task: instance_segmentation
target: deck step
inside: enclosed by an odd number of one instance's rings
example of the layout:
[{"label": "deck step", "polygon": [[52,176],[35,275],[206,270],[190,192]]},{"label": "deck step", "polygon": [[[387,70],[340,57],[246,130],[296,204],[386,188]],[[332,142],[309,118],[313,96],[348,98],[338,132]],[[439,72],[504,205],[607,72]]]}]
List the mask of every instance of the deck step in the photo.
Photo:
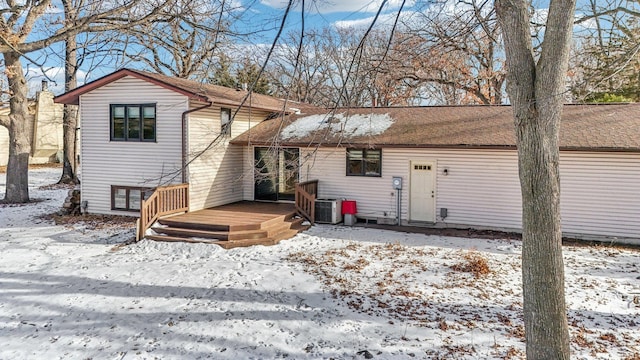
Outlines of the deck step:
[{"label": "deck step", "polygon": [[177,237],[192,237],[212,239],[223,240],[233,240],[250,239],[267,238],[270,233],[266,230],[254,230],[232,231],[211,231],[188,228],[170,227],[152,227],[152,230],[159,234],[164,234]]},{"label": "deck step", "polygon": [[291,228],[297,228],[304,225],[301,224],[303,223],[307,220],[305,218],[299,217],[298,218],[294,218],[287,221],[291,224]]},{"label": "deck step", "polygon": [[240,247],[247,247],[251,246],[260,245],[268,246],[277,244],[277,242],[272,239],[250,239],[246,240],[242,240],[222,241],[215,243],[225,249],[228,249]]},{"label": "deck step", "polygon": [[168,242],[180,242],[199,243],[217,244],[219,241],[215,240],[196,238],[191,238],[179,237],[163,235],[147,235],[143,238],[150,240]]},{"label": "deck step", "polygon": [[185,222],[186,221],[173,220],[170,218],[165,218],[163,219],[159,219],[158,223],[169,227],[182,228],[187,228],[196,230],[209,231],[230,231],[230,225],[225,224],[205,223]]},{"label": "deck step", "polygon": [[282,240],[291,238],[301,231],[308,229],[310,225],[302,225],[306,220],[298,216],[294,210],[287,209],[279,204],[274,212],[274,206],[269,204],[248,204],[244,203],[233,204],[169,217],[157,220],[159,224],[151,228],[156,234],[146,236],[147,239],[159,241],[200,243],[215,244],[227,249],[239,247],[258,245],[273,245]]},{"label": "deck step", "polygon": [[270,238],[269,239],[273,241],[275,245],[276,244],[283,240],[287,240],[290,239],[300,232],[299,231],[294,229],[290,229],[282,232]]},{"label": "deck step", "polygon": [[290,229],[292,224],[289,222],[279,222],[281,223],[274,224],[268,227],[263,228],[264,231],[266,231],[266,237],[271,237],[276,235],[282,232],[286,231]]},{"label": "deck step", "polygon": [[257,245],[274,245],[283,240],[289,239],[295,236],[296,234],[309,228],[309,225],[298,225],[294,228],[288,229],[279,232],[269,237],[256,238],[250,239],[221,240],[217,239],[211,239],[200,237],[187,237],[164,235],[147,235],[145,238],[156,241],[175,242],[204,243],[218,245],[225,249],[229,249],[239,247],[245,247]]},{"label": "deck step", "polygon": [[287,222],[295,216],[296,215],[295,211],[287,214],[279,216],[269,220],[264,221],[260,224],[262,229],[267,228],[273,225],[280,224],[284,222]]},{"label": "deck step", "polygon": [[216,223],[213,219],[208,222],[203,221],[199,222],[191,222],[172,219],[171,217],[157,220],[159,223],[166,226],[180,228],[186,228],[207,231],[241,231],[260,230],[271,225],[283,222],[285,217],[284,215],[277,218],[263,221],[262,222],[256,221],[252,223],[236,224],[224,224]]}]

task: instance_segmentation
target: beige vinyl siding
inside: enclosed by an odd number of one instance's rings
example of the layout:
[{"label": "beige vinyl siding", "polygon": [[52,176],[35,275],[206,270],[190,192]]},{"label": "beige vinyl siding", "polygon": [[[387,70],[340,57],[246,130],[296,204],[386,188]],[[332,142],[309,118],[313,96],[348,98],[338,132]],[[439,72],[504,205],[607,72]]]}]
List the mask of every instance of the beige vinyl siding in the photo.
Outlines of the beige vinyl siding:
[{"label": "beige vinyl siding", "polygon": [[561,203],[563,232],[570,234],[588,234],[640,238],[640,154],[634,153],[593,153],[563,152],[560,157],[561,177]]},{"label": "beige vinyl siding", "polygon": [[[346,176],[346,150],[342,148],[323,148],[318,150],[314,156],[308,152],[301,152],[301,158],[306,159],[301,165],[301,178],[305,180],[319,179],[318,198],[343,198],[357,201],[358,217],[376,218],[381,217],[396,217],[396,195],[392,187],[392,176],[403,176],[404,185],[406,189],[409,166],[407,161],[406,168],[401,171],[396,169],[402,164],[394,164],[394,160],[390,160],[386,149],[382,150],[382,177]],[[406,197],[402,199],[406,206]]]},{"label": "beige vinyl siding", "polygon": [[[136,78],[125,77],[80,96],[80,114],[82,126],[81,155],[82,176],[81,183],[83,200],[88,201],[88,211],[92,213],[138,215],[134,212],[111,211],[111,185],[150,187],[180,182],[181,152],[181,115],[188,107],[188,100],[186,96]],[[156,142],[110,141],[110,104],[141,104],[144,103],[156,103]]]},{"label": "beige vinyl siding", "polygon": [[9,133],[7,128],[3,126],[0,126],[0,166],[6,166],[8,163],[9,141]]},{"label": "beige vinyl siding", "polygon": [[[475,151],[398,149],[384,148],[382,152],[382,177],[345,176],[346,157],[345,149],[322,149],[317,152],[314,163],[312,156],[302,170],[304,179],[320,179],[319,190],[319,197],[352,199],[357,201],[359,216],[374,219],[381,217],[396,218],[396,193],[392,187],[391,181],[394,176],[401,176],[403,181],[401,218],[405,224],[409,218],[409,174],[411,161],[432,161],[436,167],[436,214],[438,222],[442,222],[439,209],[443,207],[448,208],[448,216],[446,222],[481,226],[493,223],[503,228],[519,228],[521,213],[520,196],[515,152],[498,151]],[[444,167],[450,171],[448,176],[443,175]]]},{"label": "beige vinyl siding", "polygon": [[[230,139],[244,132],[266,118],[269,114],[268,112],[244,109],[237,113],[233,121],[230,136],[221,138],[211,146],[212,142],[219,136],[221,130],[220,113],[220,107],[215,106],[189,114],[189,137],[190,159],[189,172],[190,194],[190,210],[196,210],[221,205],[243,200],[244,195],[243,186],[243,146],[233,145],[228,144]],[[193,104],[191,108],[195,108],[203,104]],[[209,145],[210,148],[203,152]]]},{"label": "beige vinyl siding", "polygon": [[[515,230],[521,230],[521,199],[517,166],[517,152],[512,150],[453,150],[384,148],[382,158],[382,177],[354,177],[345,175],[345,150],[341,148],[318,149],[315,156],[310,156],[301,164],[301,180],[319,179],[319,198],[344,198],[356,200],[358,205],[358,216],[367,218],[396,217],[396,197],[391,185],[392,176],[403,177],[402,204],[402,222],[408,221],[409,197],[409,161],[433,161],[436,165],[436,214],[438,223],[450,226],[461,226]],[[619,153],[561,152],[561,209],[564,234],[575,234],[601,236],[640,237],[640,154]],[[448,208],[448,216],[444,219],[440,217],[440,208]],[[301,151],[301,159],[311,152]],[[252,157],[252,151],[247,151],[246,157]],[[448,175],[443,174],[444,168],[448,168]]]},{"label": "beige vinyl siding", "polygon": [[[436,194],[436,216],[437,222],[448,224],[457,224],[470,225],[476,227],[492,227],[504,229],[521,229],[521,199],[517,163],[517,153],[513,151],[467,150],[442,150],[428,152],[430,157],[438,160]],[[406,156],[413,157],[419,157],[419,153],[406,153],[401,150],[396,150],[392,153],[399,158]],[[441,208],[447,208],[447,217],[443,219],[440,215]],[[448,175],[444,175],[445,167],[448,171]]]}]

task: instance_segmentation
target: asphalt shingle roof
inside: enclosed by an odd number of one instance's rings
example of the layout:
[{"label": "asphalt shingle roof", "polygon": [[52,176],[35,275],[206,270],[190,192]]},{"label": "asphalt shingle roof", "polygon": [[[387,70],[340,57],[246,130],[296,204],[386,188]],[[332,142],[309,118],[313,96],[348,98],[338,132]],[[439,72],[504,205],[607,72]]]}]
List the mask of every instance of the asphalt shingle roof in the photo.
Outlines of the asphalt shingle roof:
[{"label": "asphalt shingle roof", "polygon": [[[131,76],[148,81],[185,95],[192,99],[205,102],[210,101],[215,104],[229,106],[231,107],[240,105],[247,94],[247,91],[234,89],[216,85],[206,84],[191,80],[172,77],[160,74],[137,70],[129,69],[122,69],[70,91],[55,98],[55,102],[67,104],[78,104],[80,96],[88,92],[122,78],[126,76]],[[285,108],[285,101],[271,96],[264,95],[253,93],[242,106],[277,112],[282,112]],[[291,111],[289,107],[295,107],[296,103],[288,102],[286,113]]]},{"label": "asphalt shingle roof", "polygon": [[[384,131],[376,135],[366,135],[350,136],[338,131],[331,131],[326,127],[320,130],[309,132],[301,136],[281,136],[281,131],[294,121],[316,114],[330,114],[327,109],[309,109],[304,113],[285,117],[281,116],[264,122],[236,138],[232,143],[241,144],[272,144],[275,138],[280,145],[306,146],[310,145],[337,146],[396,147],[459,147],[488,148],[515,147],[515,136],[511,106],[479,106],[452,106],[338,109],[335,114],[353,115],[358,114],[368,116],[379,114],[388,114],[394,122]],[[583,150],[640,151],[640,104],[597,104],[579,105],[564,105],[560,129],[560,148],[568,150]]]}]

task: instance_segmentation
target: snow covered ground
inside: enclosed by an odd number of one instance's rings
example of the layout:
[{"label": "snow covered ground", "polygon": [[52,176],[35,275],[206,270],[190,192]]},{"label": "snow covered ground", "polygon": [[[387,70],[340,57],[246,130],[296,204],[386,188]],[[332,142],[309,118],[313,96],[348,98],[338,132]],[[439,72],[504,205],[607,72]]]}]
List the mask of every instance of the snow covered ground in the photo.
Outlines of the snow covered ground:
[{"label": "snow covered ground", "polygon": [[[18,206],[0,206],[0,359],[365,359],[519,359],[524,357],[520,280],[520,243],[516,241],[452,238],[338,226],[317,226],[275,246],[224,250],[212,245],[142,241],[119,249],[113,245],[132,239],[134,231],[110,228],[96,231],[80,224],[71,227],[59,226],[38,217],[59,210],[68,190],[39,190],[39,186],[56,182],[60,169],[38,169],[30,171],[31,196],[41,202]],[[565,247],[567,292],[573,359],[640,359],[640,252],[603,247]],[[4,175],[0,175],[0,193],[4,192]]]}]

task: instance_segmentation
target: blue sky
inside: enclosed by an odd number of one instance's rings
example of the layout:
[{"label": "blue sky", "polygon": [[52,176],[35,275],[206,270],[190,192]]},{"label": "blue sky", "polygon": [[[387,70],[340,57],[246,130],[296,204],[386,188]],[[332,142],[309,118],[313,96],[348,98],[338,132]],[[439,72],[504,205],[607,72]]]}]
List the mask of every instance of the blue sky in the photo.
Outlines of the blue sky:
[{"label": "blue sky", "polygon": [[[306,28],[320,28],[330,26],[368,26],[383,1],[379,0],[306,0],[305,23]],[[233,23],[241,31],[253,32],[257,31],[250,41],[251,44],[271,44],[280,25],[288,0],[233,0],[236,7],[245,21]],[[62,44],[56,44],[51,47],[47,53],[59,54],[45,58],[32,53],[36,61],[44,61],[47,75],[53,81],[50,85],[50,89],[56,93],[61,93],[64,86],[62,64],[63,49]],[[40,83],[43,78],[41,69],[25,61],[27,67],[30,86],[32,93],[40,89]],[[119,64],[104,63],[100,71],[94,71],[85,77],[85,73],[81,71],[79,75],[80,82],[88,81],[98,78],[115,70]],[[299,31],[301,27],[301,9],[298,0],[298,5],[288,16],[285,31]],[[384,10],[379,21],[383,22],[393,18],[401,5],[402,0],[387,0]],[[414,6],[416,0],[406,0],[405,9]]]},{"label": "blue sky", "polygon": [[[335,26],[345,26],[370,21],[384,1],[380,0],[333,0],[317,1],[306,0],[306,26],[312,27]],[[257,16],[265,19],[281,17],[288,1],[284,0],[274,0],[246,1],[244,2],[249,10],[255,12]],[[388,0],[383,10],[383,14],[390,15],[394,15],[399,8],[402,2],[401,0]],[[290,16],[289,27],[300,26],[300,6],[298,5]],[[405,9],[409,9],[415,5],[416,0],[406,0]]]},{"label": "blue sky", "polygon": [[[305,30],[332,27],[368,27],[383,2],[382,0],[344,0],[340,1],[332,0],[306,0],[306,9],[304,13],[304,22]],[[255,44],[271,45],[281,24],[288,1],[284,0],[243,0],[244,11],[242,17],[248,21],[235,24],[240,31],[258,31],[257,35],[251,38],[249,42]],[[302,10],[300,5],[301,1],[299,0],[288,16],[283,34],[290,32],[299,32],[302,27]],[[393,23],[403,0],[388,0],[383,8],[377,23]],[[416,0],[407,0],[404,7],[404,13],[410,12],[416,5]]]},{"label": "blue sky", "polygon": [[[384,0],[306,0],[307,6],[305,13],[305,29],[329,27],[347,27],[354,26],[367,27],[370,23]],[[226,0],[233,2],[233,7],[237,9],[244,21],[233,23],[238,30],[256,33],[249,43],[268,46],[272,43],[282,19],[288,0]],[[48,68],[47,73],[50,78],[56,82],[49,86],[55,93],[62,93],[63,84],[63,75],[61,58],[63,49],[62,44],[52,45],[52,52],[59,55],[50,56],[44,61]],[[403,0],[388,0],[377,22],[382,23],[392,23]],[[81,70],[79,76],[79,82],[90,81],[116,70],[120,64],[103,63],[99,71],[94,71],[86,76]],[[285,31],[299,31],[301,27],[301,17],[300,0],[297,0],[298,6],[290,13],[286,24]],[[423,10],[429,3],[423,0],[407,0],[404,7],[405,18],[413,12]],[[32,92],[38,90],[42,79],[41,70],[29,64],[29,76]],[[541,9],[548,5],[548,0],[534,0],[536,8]]]},{"label": "blue sky", "polygon": [[[368,26],[383,1],[379,0],[306,0],[305,23],[306,28],[320,28],[330,26],[344,27],[353,26]],[[233,23],[239,30],[249,32],[256,32],[250,41],[253,44],[259,44],[270,45],[273,40],[280,25],[288,0],[233,0],[235,8],[240,9],[242,17],[245,21]],[[46,52],[50,54],[46,58],[40,53],[29,54],[38,62],[44,62],[48,77],[53,81],[50,85],[50,89],[56,93],[62,93],[64,84],[62,64],[63,48],[62,44],[55,44]],[[99,71],[94,71],[87,75],[81,70],[79,74],[80,83],[90,81],[116,70],[119,65],[114,63],[104,63]],[[40,83],[43,78],[41,69],[25,61],[28,72],[31,94],[40,89]],[[387,0],[379,22],[392,21],[403,0]],[[285,31],[299,31],[301,27],[301,9],[298,0],[298,4],[289,15],[286,25]],[[416,0],[407,0],[404,8],[410,10],[415,4]]]}]

